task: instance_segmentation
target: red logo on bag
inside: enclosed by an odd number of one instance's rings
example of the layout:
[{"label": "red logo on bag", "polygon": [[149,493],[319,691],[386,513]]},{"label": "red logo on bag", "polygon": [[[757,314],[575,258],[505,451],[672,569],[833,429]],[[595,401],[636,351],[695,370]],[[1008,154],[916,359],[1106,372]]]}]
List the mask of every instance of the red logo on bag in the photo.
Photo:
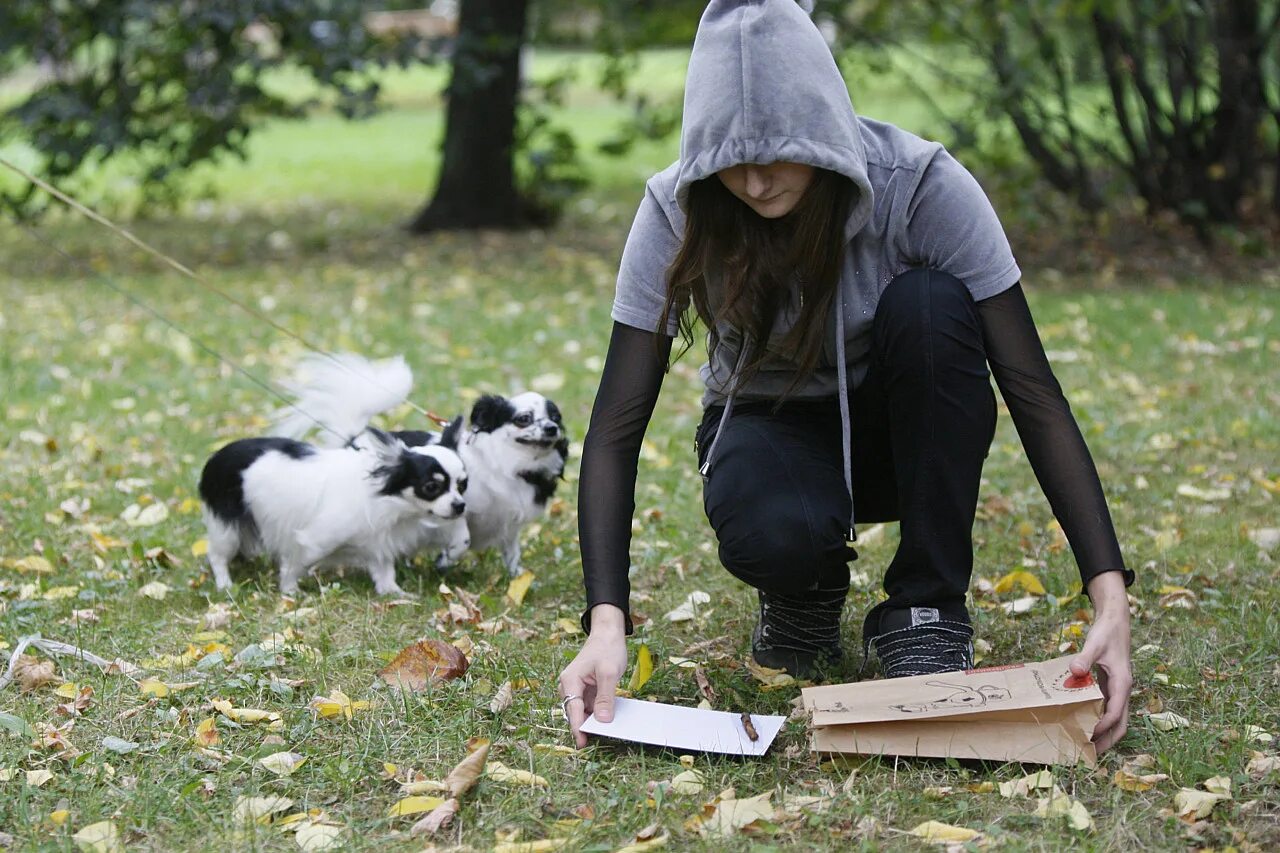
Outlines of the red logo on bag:
[{"label": "red logo on bag", "polygon": [[1093,686],[1095,682],[1091,673],[1087,673],[1081,676],[1069,675],[1062,683],[1062,687],[1066,689],[1081,689]]}]

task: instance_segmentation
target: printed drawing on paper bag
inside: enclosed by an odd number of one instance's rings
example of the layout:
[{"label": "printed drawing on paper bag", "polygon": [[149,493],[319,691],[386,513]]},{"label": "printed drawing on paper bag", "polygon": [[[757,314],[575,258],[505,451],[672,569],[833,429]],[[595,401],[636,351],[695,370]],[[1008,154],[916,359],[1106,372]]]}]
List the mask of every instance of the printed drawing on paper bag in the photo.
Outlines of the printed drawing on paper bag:
[{"label": "printed drawing on paper bag", "polygon": [[1008,689],[988,684],[973,687],[951,684],[939,681],[927,681],[925,686],[952,690],[950,694],[925,702],[892,705],[891,708],[908,714],[920,713],[951,708],[973,709],[983,707],[990,703],[1005,701],[1011,699],[1011,693]]}]

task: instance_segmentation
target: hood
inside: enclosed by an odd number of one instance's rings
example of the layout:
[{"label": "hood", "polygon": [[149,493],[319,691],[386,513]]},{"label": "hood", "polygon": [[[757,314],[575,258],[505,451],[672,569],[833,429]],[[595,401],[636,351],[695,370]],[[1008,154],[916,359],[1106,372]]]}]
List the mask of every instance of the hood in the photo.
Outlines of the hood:
[{"label": "hood", "polygon": [[690,185],[725,168],[745,163],[797,162],[833,171],[851,178],[860,193],[846,225],[845,236],[851,239],[871,217],[873,198],[861,135],[845,82],[823,37],[796,0],[712,0],[702,17],[693,46],[686,82],[676,196],[681,209],[686,211]]}]

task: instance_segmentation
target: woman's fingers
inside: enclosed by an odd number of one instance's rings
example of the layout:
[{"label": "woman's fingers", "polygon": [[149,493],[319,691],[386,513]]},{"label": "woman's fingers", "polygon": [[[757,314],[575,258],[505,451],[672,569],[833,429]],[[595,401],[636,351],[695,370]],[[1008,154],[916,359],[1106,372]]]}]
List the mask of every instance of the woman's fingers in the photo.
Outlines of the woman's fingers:
[{"label": "woman's fingers", "polygon": [[[579,731],[586,718],[586,695],[589,689],[584,680],[570,666],[560,676],[560,692],[562,699],[562,706],[577,744],[580,748],[586,746],[586,736]],[[589,692],[594,693],[594,689]]]},{"label": "woman's fingers", "polygon": [[597,670],[596,677],[596,687],[594,691],[592,706],[594,714],[601,722],[611,722],[613,718],[616,689],[621,673],[616,671],[606,663],[602,663]]}]

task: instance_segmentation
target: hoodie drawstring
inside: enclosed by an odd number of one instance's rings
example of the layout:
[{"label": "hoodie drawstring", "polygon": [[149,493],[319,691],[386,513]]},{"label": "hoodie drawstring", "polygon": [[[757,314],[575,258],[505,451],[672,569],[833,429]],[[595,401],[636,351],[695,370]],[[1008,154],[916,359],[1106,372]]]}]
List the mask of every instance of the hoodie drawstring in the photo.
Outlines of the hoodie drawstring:
[{"label": "hoodie drawstring", "polygon": [[[850,503],[850,514],[846,542],[856,542],[855,518],[851,466],[852,448],[851,423],[846,361],[844,301],[843,287],[837,284],[838,301],[836,306],[838,398],[841,418],[842,436],[843,476]],[[735,380],[730,388],[716,431],[703,463],[699,470],[704,480],[708,479],[716,450],[732,412],[737,390],[737,384]],[[745,338],[730,379],[736,380],[747,355],[748,345]]]}]

